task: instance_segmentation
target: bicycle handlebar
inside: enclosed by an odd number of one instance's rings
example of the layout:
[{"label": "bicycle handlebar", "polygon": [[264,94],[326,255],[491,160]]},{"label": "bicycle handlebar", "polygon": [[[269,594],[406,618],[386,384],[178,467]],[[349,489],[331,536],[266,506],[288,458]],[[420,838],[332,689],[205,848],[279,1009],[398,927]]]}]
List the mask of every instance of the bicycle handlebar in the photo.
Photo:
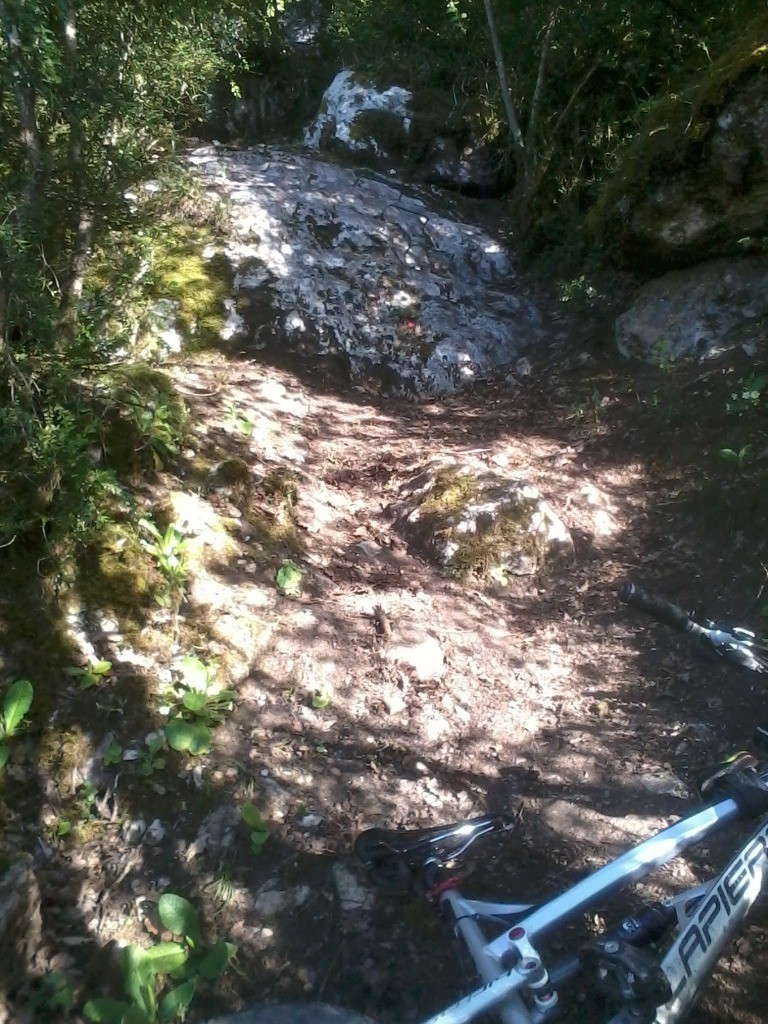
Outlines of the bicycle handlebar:
[{"label": "bicycle handlebar", "polygon": [[650,594],[630,581],[626,581],[619,590],[619,598],[625,603],[647,614],[678,631],[684,633],[690,632],[695,624],[688,613],[676,605],[663,599]]},{"label": "bicycle handlebar", "polygon": [[702,624],[695,621],[691,615],[673,603],[650,594],[630,581],[626,581],[620,588],[619,597],[623,602],[649,615],[679,632],[693,636],[702,641],[711,652],[753,672],[768,673],[768,648],[755,639],[755,635],[746,629],[710,623]]}]

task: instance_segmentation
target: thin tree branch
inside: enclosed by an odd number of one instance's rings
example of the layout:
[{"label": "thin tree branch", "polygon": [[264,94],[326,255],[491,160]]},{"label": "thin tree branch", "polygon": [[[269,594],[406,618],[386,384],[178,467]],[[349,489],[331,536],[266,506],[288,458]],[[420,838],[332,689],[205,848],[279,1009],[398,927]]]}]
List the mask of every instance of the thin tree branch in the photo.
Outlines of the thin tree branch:
[{"label": "thin tree branch", "polygon": [[555,137],[572,109],[578,97],[598,69],[603,65],[603,61],[597,60],[576,87],[564,109],[562,110],[553,127],[551,134],[551,138]]},{"label": "thin tree branch", "polygon": [[553,7],[548,19],[542,45],[536,83],[531,103],[529,120],[528,137],[528,144],[535,153],[535,144],[545,76],[546,63],[551,47],[551,41],[557,19],[557,9]]},{"label": "thin tree branch", "polygon": [[501,94],[511,134],[518,149],[521,154],[525,152],[526,145],[518,117],[513,103],[506,73],[504,57],[496,26],[495,18],[491,0],[484,0],[484,6],[494,53]]},{"label": "thin tree branch", "polygon": [[92,240],[94,220],[92,211],[82,204],[83,161],[82,128],[80,115],[77,105],[77,65],[78,57],[77,34],[77,15],[74,3],[68,3],[64,11],[62,29],[68,79],[70,100],[64,112],[69,128],[69,149],[70,181],[74,199],[79,209],[66,278],[61,289],[59,325],[66,341],[73,340],[79,314],[79,306],[83,288],[83,282]]}]

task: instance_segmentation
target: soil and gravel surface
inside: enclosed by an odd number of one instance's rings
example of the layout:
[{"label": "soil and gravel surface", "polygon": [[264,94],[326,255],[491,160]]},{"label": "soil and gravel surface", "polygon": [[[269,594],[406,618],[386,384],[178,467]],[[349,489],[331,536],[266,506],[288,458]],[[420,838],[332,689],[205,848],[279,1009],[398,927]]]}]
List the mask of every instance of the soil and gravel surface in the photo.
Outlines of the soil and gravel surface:
[{"label": "soil and gravel surface", "polygon": [[[210,356],[171,369],[190,411],[190,449],[136,491],[145,509],[166,504],[189,533],[190,577],[178,617],[145,601],[140,615],[115,598],[56,607],[6,552],[19,604],[39,641],[19,640],[17,620],[4,630],[8,666],[32,671],[41,657],[72,664],[72,633],[113,663],[111,679],[85,691],[55,669],[2,793],[4,844],[31,853],[40,916],[30,912],[29,977],[11,980],[8,1021],[35,1020],[30,1001],[37,977],[58,968],[73,987],[76,1003],[101,992],[120,993],[112,965],[113,943],[145,942],[158,927],[154,908],[164,888],[185,895],[200,909],[208,934],[238,943],[237,963],[215,986],[201,987],[189,1016],[193,1022],[264,1000],[317,998],[369,1014],[382,1024],[417,1022],[463,991],[449,932],[429,908],[408,892],[376,892],[351,858],[353,836],[368,825],[416,827],[493,811],[517,816],[514,832],[479,845],[467,866],[466,892],[535,902],[696,806],[693,781],[702,769],[743,745],[768,709],[762,681],[695,658],[680,639],[620,607],[616,588],[628,576],[692,609],[760,625],[752,605],[765,576],[764,499],[757,470],[718,457],[754,436],[754,425],[725,415],[729,394],[748,369],[746,357],[680,369],[639,367],[613,357],[608,329],[532,359],[532,374],[486,382],[463,396],[417,404],[379,399],[313,363]],[[433,454],[466,454],[536,484],[574,537],[574,557],[507,583],[453,579],[402,542],[387,511],[409,473]],[[160,681],[181,652],[219,660],[239,697],[217,729],[212,752],[190,761],[169,752],[164,766],[142,776],[131,761],[103,767],[105,736],[126,750],[161,722],[155,697]],[[756,1024],[764,1020],[768,991],[768,922],[759,909],[694,1017],[701,1024]],[[723,855],[718,843],[655,875],[645,897],[699,877]],[[250,801],[260,809],[270,836],[256,855],[237,808]],[[82,798],[84,780],[96,791],[73,834],[56,836],[56,823]],[[275,587],[275,570],[286,557],[303,572],[298,596],[285,596]],[[574,1020],[599,1023],[600,1003],[587,991]],[[252,477],[216,476],[215,466],[247,464]],[[584,931],[617,915],[608,907]],[[50,754],[53,729],[63,749]],[[50,1005],[36,1019],[57,1019]]]}]

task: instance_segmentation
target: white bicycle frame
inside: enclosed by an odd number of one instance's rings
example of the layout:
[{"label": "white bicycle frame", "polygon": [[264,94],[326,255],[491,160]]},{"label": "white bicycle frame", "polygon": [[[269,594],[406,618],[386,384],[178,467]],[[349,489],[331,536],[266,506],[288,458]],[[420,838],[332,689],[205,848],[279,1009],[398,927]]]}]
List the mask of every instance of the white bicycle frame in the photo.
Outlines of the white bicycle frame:
[{"label": "white bicycle frame", "polygon": [[[447,888],[438,899],[451,910],[457,932],[468,949],[484,985],[422,1024],[465,1024],[492,1010],[503,1024],[544,1024],[557,1014],[557,969],[550,975],[535,946],[540,938],[652,872],[691,846],[743,818],[735,801],[727,798],[685,818],[649,838],[544,905],[492,903],[467,899],[455,888]],[[684,1020],[717,962],[725,945],[737,935],[744,919],[768,880],[768,816],[715,879],[666,901],[677,913],[676,937],[658,964],[668,983],[671,998],[657,1008],[653,1024],[675,1024]],[[489,942],[478,922],[499,923],[499,917],[515,915],[518,921]],[[611,1019],[616,1022],[632,1019],[623,1012]],[[647,1019],[643,1010],[636,1019]]]}]

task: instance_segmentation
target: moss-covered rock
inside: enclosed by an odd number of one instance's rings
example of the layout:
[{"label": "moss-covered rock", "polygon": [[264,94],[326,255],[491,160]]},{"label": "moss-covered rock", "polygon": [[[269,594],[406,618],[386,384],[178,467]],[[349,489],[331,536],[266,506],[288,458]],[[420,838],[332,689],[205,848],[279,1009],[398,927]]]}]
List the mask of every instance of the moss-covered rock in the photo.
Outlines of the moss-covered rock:
[{"label": "moss-covered rock", "polygon": [[768,14],[754,19],[742,38],[685,89],[662,98],[655,104],[636,140],[588,218],[589,230],[606,246],[615,250],[626,264],[655,271],[694,263],[709,257],[739,253],[764,246],[768,233]]},{"label": "moss-covered rock", "polygon": [[403,486],[398,503],[393,508],[399,527],[408,539],[425,550],[433,559],[462,578],[494,578],[503,582],[506,575],[530,575],[555,554],[572,551],[572,541],[568,532],[535,487],[518,480],[510,480],[482,465],[471,463],[461,464],[443,460],[431,463]]}]

